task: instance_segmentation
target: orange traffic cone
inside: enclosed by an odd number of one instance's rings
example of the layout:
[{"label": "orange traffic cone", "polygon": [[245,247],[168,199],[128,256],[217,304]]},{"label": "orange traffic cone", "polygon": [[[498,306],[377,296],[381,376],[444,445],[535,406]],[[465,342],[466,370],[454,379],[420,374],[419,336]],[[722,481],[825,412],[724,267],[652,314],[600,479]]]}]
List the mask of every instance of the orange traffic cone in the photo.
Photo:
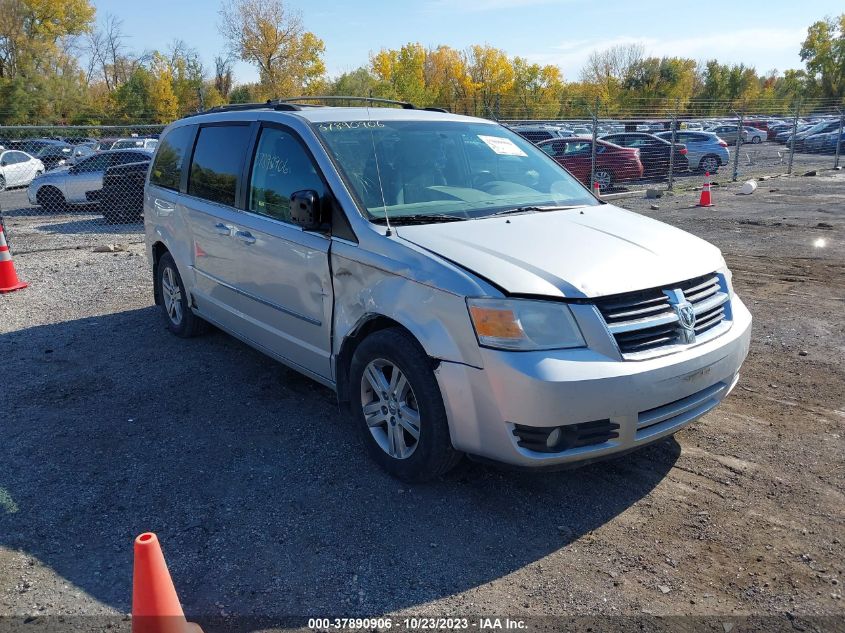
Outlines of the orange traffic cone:
[{"label": "orange traffic cone", "polygon": [[136,538],[134,544],[133,594],[132,611],[132,633],[203,633],[197,624],[187,622],[182,609],[160,547],[156,535],[152,533],[144,533]]},{"label": "orange traffic cone", "polygon": [[601,196],[601,190],[600,185],[598,181],[594,181],[593,188],[593,192],[596,198],[600,198]]},{"label": "orange traffic cone", "polygon": [[27,287],[28,284],[19,280],[12,259],[10,250],[6,241],[2,223],[0,223],[0,293],[4,293],[9,292]]},{"label": "orange traffic cone", "polygon": [[706,179],[701,192],[699,204],[696,206],[703,207],[711,207],[715,205],[712,203],[711,192],[711,188],[710,177],[709,172],[705,172],[705,177]]}]

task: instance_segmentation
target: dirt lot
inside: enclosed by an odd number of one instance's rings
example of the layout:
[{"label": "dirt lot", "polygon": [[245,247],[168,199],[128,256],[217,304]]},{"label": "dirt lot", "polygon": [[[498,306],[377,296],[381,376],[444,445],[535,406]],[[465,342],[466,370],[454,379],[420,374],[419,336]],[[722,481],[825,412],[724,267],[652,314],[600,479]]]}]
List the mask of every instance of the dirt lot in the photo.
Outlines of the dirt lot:
[{"label": "dirt lot", "polygon": [[[193,617],[419,614],[444,615],[714,615],[773,614],[790,629],[812,614],[834,616],[826,624],[839,627],[845,614],[845,470],[845,175],[828,171],[824,176],[767,179],[752,197],[735,196],[736,186],[716,188],[716,208],[695,209],[696,192],[653,200],[626,198],[618,203],[700,235],[721,247],[734,274],[734,285],[755,316],[753,344],[738,387],[724,404],[671,439],[620,459],[558,474],[515,473],[472,463],[430,485],[409,487],[387,477],[363,455],[355,434],[329,392],[219,332],[185,342],[167,334],[152,303],[150,277],[141,244],[119,253],[93,253],[90,249],[21,252],[14,261],[31,288],[0,298],[0,615],[125,614],[130,610],[133,536],[150,529],[160,536],[187,613]],[[16,232],[36,238],[46,221],[17,217]]]}]

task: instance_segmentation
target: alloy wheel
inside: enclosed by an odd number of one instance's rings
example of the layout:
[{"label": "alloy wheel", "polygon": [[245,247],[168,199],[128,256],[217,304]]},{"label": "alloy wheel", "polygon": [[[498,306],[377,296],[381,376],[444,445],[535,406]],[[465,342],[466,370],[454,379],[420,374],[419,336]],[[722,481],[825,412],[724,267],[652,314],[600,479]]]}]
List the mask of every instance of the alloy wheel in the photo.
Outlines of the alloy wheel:
[{"label": "alloy wheel", "polygon": [[375,359],[367,365],[362,376],[360,390],[362,408],[367,426],[378,446],[386,453],[396,459],[406,459],[412,455],[419,444],[420,432],[420,414],[418,404],[411,385],[406,376],[399,367],[390,361],[383,359]]},{"label": "alloy wheel", "polygon": [[161,289],[165,310],[171,322],[177,327],[181,324],[183,316],[183,308],[182,293],[175,273],[172,267],[168,266],[162,272]]},{"label": "alloy wheel", "polygon": [[612,176],[610,172],[603,170],[599,171],[596,171],[594,175],[595,181],[599,183],[600,190],[604,191],[610,188],[612,180]]}]

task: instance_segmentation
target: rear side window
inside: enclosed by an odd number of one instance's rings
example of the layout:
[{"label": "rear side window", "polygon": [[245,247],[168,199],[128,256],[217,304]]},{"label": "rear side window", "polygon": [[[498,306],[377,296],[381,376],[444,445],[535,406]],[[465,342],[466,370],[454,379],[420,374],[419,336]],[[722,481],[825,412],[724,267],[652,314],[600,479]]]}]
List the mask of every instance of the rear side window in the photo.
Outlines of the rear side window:
[{"label": "rear side window", "polygon": [[201,128],[196,144],[190,171],[188,190],[189,194],[217,203],[234,206],[244,160],[252,131],[248,125],[225,125]]},{"label": "rear side window", "polygon": [[535,143],[553,138],[553,136],[550,132],[540,131],[518,131],[519,134],[531,142]]},{"label": "rear side window", "polygon": [[179,190],[183,163],[189,151],[189,145],[193,138],[194,126],[184,126],[172,130],[166,134],[162,140],[151,171],[150,182],[155,185],[168,189]]}]

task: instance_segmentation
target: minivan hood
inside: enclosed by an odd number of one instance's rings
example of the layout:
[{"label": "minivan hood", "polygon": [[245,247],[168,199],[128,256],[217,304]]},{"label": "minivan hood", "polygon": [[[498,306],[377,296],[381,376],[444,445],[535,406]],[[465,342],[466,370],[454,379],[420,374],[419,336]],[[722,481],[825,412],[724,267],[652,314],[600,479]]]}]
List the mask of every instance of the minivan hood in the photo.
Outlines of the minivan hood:
[{"label": "minivan hood", "polygon": [[396,227],[399,237],[445,258],[495,284],[507,293],[572,298],[591,298],[667,285],[713,272],[724,265],[720,251],[714,246],[697,237],[663,223],[611,205],[603,205],[567,210],[495,217],[468,221]]}]

